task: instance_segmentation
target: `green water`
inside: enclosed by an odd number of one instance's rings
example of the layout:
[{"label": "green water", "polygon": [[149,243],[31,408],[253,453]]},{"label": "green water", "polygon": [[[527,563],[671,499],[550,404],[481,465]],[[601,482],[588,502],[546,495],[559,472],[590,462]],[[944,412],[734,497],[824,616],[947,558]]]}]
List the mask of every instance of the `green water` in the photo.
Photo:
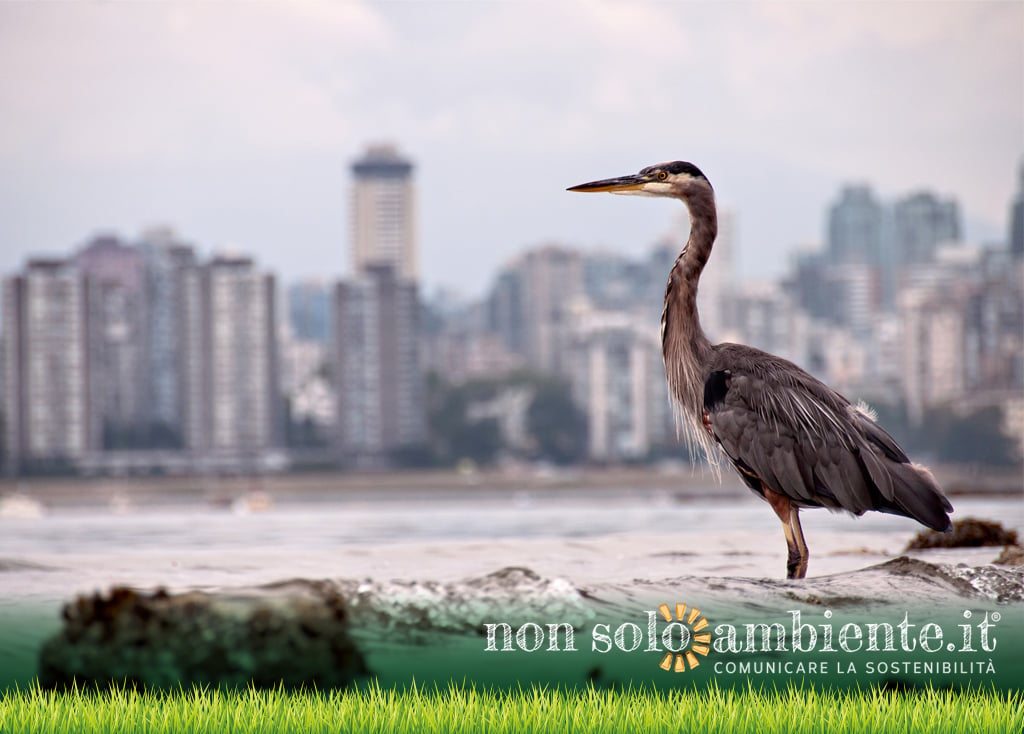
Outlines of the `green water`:
[{"label": "green water", "polygon": [[[372,675],[366,680],[400,688],[412,683],[445,686],[452,682],[511,688],[535,685],[676,688],[705,688],[713,683],[722,688],[800,685],[841,689],[876,686],[1019,690],[1024,679],[1024,606],[957,601],[946,604],[838,608],[783,602],[752,607],[748,600],[720,601],[700,607],[700,616],[706,619],[712,642],[706,655],[694,655],[695,667],[682,660],[682,672],[676,672],[674,654],[666,671],[659,667],[669,647],[693,650],[694,637],[684,641],[680,623],[665,637],[668,624],[657,612],[651,640],[652,620],[648,612],[656,612],[662,600],[636,601],[636,611],[604,615],[596,608],[592,620],[573,629],[571,650],[563,626],[552,640],[548,625],[560,622],[539,617],[516,638],[523,625],[509,625],[513,634],[506,641],[503,627],[496,628],[491,651],[484,623],[500,624],[501,620],[482,620],[478,630],[447,634],[392,624],[359,627],[351,631]],[[27,687],[36,678],[39,647],[60,629],[58,609],[25,603],[0,607],[0,688]],[[763,628],[753,627],[754,652],[747,649],[747,625],[769,624],[769,651],[763,651]],[[794,611],[800,612],[802,650],[794,650]],[[735,646],[729,650],[729,624],[736,630]],[[890,651],[885,633],[892,628]],[[815,644],[811,645],[809,628],[814,628]],[[965,641],[964,626],[969,628],[969,643]],[[830,643],[822,626],[830,627]],[[934,653],[921,649],[922,640]]]}]

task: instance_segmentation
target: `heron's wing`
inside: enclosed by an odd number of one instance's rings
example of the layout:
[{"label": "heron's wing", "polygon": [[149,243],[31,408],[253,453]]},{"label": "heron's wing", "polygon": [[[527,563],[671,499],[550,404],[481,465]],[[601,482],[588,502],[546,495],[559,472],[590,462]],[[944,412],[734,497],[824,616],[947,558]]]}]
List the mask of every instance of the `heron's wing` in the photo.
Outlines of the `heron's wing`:
[{"label": "heron's wing", "polygon": [[706,382],[704,406],[712,434],[752,487],[751,476],[799,504],[847,510],[859,515],[868,510],[881,510],[910,516],[930,525],[949,525],[943,509],[950,508],[932,478],[910,462],[893,438],[844,398],[790,362],[748,347],[722,344],[716,348],[711,371]]}]

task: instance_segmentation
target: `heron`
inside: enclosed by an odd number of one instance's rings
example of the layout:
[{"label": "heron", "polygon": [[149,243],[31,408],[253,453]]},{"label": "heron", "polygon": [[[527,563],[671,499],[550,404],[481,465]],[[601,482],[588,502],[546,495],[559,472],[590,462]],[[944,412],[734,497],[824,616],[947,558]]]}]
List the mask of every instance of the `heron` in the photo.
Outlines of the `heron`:
[{"label": "heron", "polygon": [[821,507],[860,516],[869,510],[909,517],[934,530],[949,531],[952,507],[928,469],[913,462],[862,403],[856,405],[790,361],[752,347],[731,343],[712,344],[701,328],[696,299],[699,278],[709,258],[717,233],[717,212],[714,191],[707,177],[692,162],[674,161],[649,166],[632,175],[594,181],[568,188],[574,192],[594,192],[674,198],[686,205],[690,220],[689,238],[669,272],[661,321],[661,342],[667,382],[680,427],[690,443],[716,469],[723,453],[749,488],[768,503],[781,522],[787,546],[787,579],[804,579],[810,556],[800,522],[800,509]]}]

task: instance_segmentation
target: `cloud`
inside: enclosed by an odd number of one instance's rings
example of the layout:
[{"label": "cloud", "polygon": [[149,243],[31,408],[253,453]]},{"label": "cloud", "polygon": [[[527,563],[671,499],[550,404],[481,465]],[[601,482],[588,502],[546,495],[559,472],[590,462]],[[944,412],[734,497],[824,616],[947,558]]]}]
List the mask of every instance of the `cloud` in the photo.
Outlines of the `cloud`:
[{"label": "cloud", "polygon": [[6,5],[0,8],[0,106],[6,111],[0,124],[0,151],[9,155],[28,154],[87,162],[116,162],[152,156],[158,159],[225,154],[251,155],[260,150],[303,149],[331,143],[344,136],[350,122],[334,98],[355,87],[360,56],[386,51],[394,42],[385,23],[367,6],[356,3],[300,3],[127,4],[121,3]]},{"label": "cloud", "polygon": [[[968,216],[1001,228],[1024,141],[1024,7],[1019,3],[675,3],[566,0],[530,3],[352,2],[0,4],[0,206],[19,215],[0,224],[3,241],[40,242],[89,226],[129,226],[150,213],[185,221],[200,207],[207,232],[227,233],[277,267],[292,268],[344,247],[346,164],[369,140],[394,139],[417,160],[427,277],[479,284],[513,251],[555,235],[576,242],[642,248],[671,223],[672,212],[638,203],[606,209],[557,194],[576,178],[627,172],[668,157],[689,157],[703,166],[739,214],[750,262],[777,269],[787,247],[819,237],[823,204],[846,178],[870,181],[887,196],[924,185],[960,198]],[[281,232],[305,244],[305,260],[280,256]],[[73,200],[89,186],[89,210]],[[231,205],[216,205],[231,186]]]}]

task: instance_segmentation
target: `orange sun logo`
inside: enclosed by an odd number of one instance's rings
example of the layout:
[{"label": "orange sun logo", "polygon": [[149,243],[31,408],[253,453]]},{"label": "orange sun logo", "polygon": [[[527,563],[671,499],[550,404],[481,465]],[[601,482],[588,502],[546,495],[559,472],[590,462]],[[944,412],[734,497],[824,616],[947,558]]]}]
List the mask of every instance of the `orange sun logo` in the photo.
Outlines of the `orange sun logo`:
[{"label": "orange sun logo", "polygon": [[681,629],[680,650],[673,652],[666,652],[658,667],[666,671],[672,670],[677,673],[685,672],[687,668],[691,670],[699,665],[696,655],[706,656],[710,650],[711,631],[702,632],[710,624],[697,607],[691,607],[687,613],[687,604],[676,602],[675,607],[675,623],[668,603],[661,603],[658,608],[666,622],[680,625]]}]

